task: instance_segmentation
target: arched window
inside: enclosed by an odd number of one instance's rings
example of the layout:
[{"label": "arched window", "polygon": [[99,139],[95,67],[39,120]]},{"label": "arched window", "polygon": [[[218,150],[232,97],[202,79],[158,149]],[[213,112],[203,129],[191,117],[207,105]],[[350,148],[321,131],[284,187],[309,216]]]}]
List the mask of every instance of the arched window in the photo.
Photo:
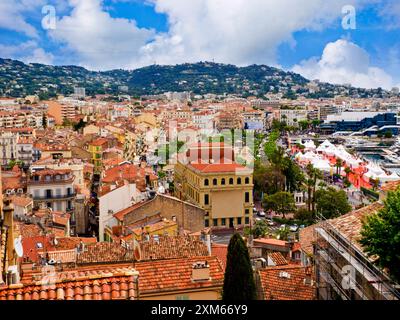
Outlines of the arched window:
[{"label": "arched window", "polygon": [[213,185],[216,186],[217,184],[217,180],[215,177],[213,180]]},{"label": "arched window", "polygon": [[221,181],[221,185],[225,185],[225,178],[222,178]]},{"label": "arched window", "polygon": [[241,178],[237,178],[237,184],[240,185],[241,183]]},{"label": "arched window", "polygon": [[207,179],[204,180],[204,185],[207,186],[209,186],[209,180]]},{"label": "arched window", "polygon": [[250,181],[249,177],[246,177],[245,180],[245,184],[249,184],[250,182]]},{"label": "arched window", "polygon": [[234,179],[232,178],[229,179],[229,184],[232,185],[234,184]]}]

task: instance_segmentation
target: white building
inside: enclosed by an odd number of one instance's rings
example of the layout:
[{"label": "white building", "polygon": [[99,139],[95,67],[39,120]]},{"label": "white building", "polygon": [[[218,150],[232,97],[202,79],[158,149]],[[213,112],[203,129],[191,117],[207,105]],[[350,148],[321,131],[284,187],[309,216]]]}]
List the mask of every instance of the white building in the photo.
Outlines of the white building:
[{"label": "white building", "polygon": [[104,241],[104,231],[106,227],[111,228],[117,225],[117,221],[114,217],[113,214],[118,212],[131,206],[141,200],[141,196],[139,192],[136,188],[136,184],[126,184],[117,188],[114,184],[109,192],[105,193],[98,197],[99,201],[99,241]]},{"label": "white building", "polygon": [[284,122],[288,125],[297,127],[299,122],[307,120],[307,110],[303,109],[281,109],[279,112],[279,121]]},{"label": "white building", "polygon": [[54,211],[65,212],[71,213],[71,219],[74,220],[73,212],[74,208],[73,203],[76,195],[73,184],[74,182],[74,177],[71,170],[56,170],[47,169],[43,170],[39,170],[31,173],[28,180],[27,186],[28,190],[27,191],[33,198],[35,208],[41,208],[46,207],[50,208]]}]

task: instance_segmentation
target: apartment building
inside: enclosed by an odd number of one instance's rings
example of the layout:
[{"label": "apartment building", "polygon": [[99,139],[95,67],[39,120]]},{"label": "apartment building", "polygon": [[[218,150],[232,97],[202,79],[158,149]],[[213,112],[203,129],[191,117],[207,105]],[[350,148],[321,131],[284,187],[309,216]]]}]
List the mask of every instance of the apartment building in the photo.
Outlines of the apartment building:
[{"label": "apartment building", "polygon": [[25,167],[29,167],[32,163],[33,159],[33,141],[32,137],[18,136],[17,143],[17,160],[22,161]]},{"label": "apartment building", "polygon": [[243,112],[242,114],[244,126],[244,129],[254,130],[258,130],[261,131],[265,129],[266,125],[266,116],[265,111],[261,111],[253,110],[255,111]]},{"label": "apartment building", "polygon": [[308,114],[307,110],[303,109],[291,108],[287,108],[289,109],[283,109],[279,110],[279,121],[284,122],[288,125],[297,127],[299,122],[307,120],[307,114]]},{"label": "apartment building", "polygon": [[175,166],[175,195],[179,198],[197,205],[206,211],[205,222],[205,227],[212,227],[231,228],[237,226],[242,226],[250,224],[253,205],[253,183],[252,170],[234,162],[233,150],[222,143],[208,143],[206,144],[199,144],[189,147],[187,161],[180,158]]},{"label": "apartment building", "polygon": [[74,118],[76,114],[75,105],[71,103],[62,103],[55,101],[46,101],[45,104],[46,104],[48,108],[47,112],[50,116],[54,117],[56,126],[57,125],[62,125],[62,124],[65,118],[70,120],[74,119]]},{"label": "apartment building", "polygon": [[74,177],[70,169],[65,169],[63,170],[59,169],[55,170],[51,169],[45,169],[32,172],[28,178],[27,187],[28,194],[32,195],[34,202],[34,207],[37,208],[46,207],[50,208],[54,211],[73,213],[74,208],[73,204],[76,194],[74,187]]},{"label": "apartment building", "polygon": [[21,128],[26,127],[30,125],[30,121],[28,121],[28,118],[26,113],[25,112],[13,111],[0,111],[0,127],[6,129],[17,128]]},{"label": "apartment building", "polygon": [[17,149],[18,135],[12,133],[12,132],[7,131],[5,132],[0,132],[0,157],[1,165],[5,166],[6,165],[11,161],[17,160]]},{"label": "apartment building", "polygon": [[218,118],[217,128],[220,130],[233,129],[241,129],[242,127],[242,120],[239,113],[229,112],[221,112]]},{"label": "apartment building", "polygon": [[92,141],[89,145],[88,150],[92,155],[92,164],[94,164],[95,168],[95,172],[98,173],[101,171],[102,163],[103,153],[108,147],[108,140],[104,138],[99,138]]}]

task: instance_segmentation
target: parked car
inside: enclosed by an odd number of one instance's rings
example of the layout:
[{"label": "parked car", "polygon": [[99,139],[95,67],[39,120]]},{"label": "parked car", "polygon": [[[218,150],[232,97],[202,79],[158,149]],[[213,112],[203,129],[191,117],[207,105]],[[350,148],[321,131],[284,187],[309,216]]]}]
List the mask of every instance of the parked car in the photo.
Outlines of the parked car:
[{"label": "parked car", "polygon": [[266,215],[264,211],[261,211],[256,214],[260,217],[265,217]]},{"label": "parked car", "polygon": [[291,225],[289,229],[291,232],[296,232],[298,229],[299,228],[297,224],[293,224],[295,225]]},{"label": "parked car", "polygon": [[286,229],[286,226],[287,225],[283,224],[279,227],[279,230],[283,230]]},{"label": "parked car", "polygon": [[274,226],[275,224],[275,222],[273,220],[269,219],[266,220],[268,225],[270,226]]}]

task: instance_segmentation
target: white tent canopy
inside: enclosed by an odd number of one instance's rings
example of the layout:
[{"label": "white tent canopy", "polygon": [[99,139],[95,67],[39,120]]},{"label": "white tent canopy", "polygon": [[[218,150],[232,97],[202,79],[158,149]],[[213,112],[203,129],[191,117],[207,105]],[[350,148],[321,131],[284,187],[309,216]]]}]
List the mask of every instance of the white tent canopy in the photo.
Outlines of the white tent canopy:
[{"label": "white tent canopy", "polygon": [[312,163],[313,167],[319,170],[323,171],[330,172],[331,168],[331,167],[328,160],[319,159],[315,159]]},{"label": "white tent canopy", "polygon": [[304,145],[306,151],[309,150],[315,150],[316,148],[316,147],[315,143],[311,140],[306,140],[308,141],[305,141],[303,145]]}]

